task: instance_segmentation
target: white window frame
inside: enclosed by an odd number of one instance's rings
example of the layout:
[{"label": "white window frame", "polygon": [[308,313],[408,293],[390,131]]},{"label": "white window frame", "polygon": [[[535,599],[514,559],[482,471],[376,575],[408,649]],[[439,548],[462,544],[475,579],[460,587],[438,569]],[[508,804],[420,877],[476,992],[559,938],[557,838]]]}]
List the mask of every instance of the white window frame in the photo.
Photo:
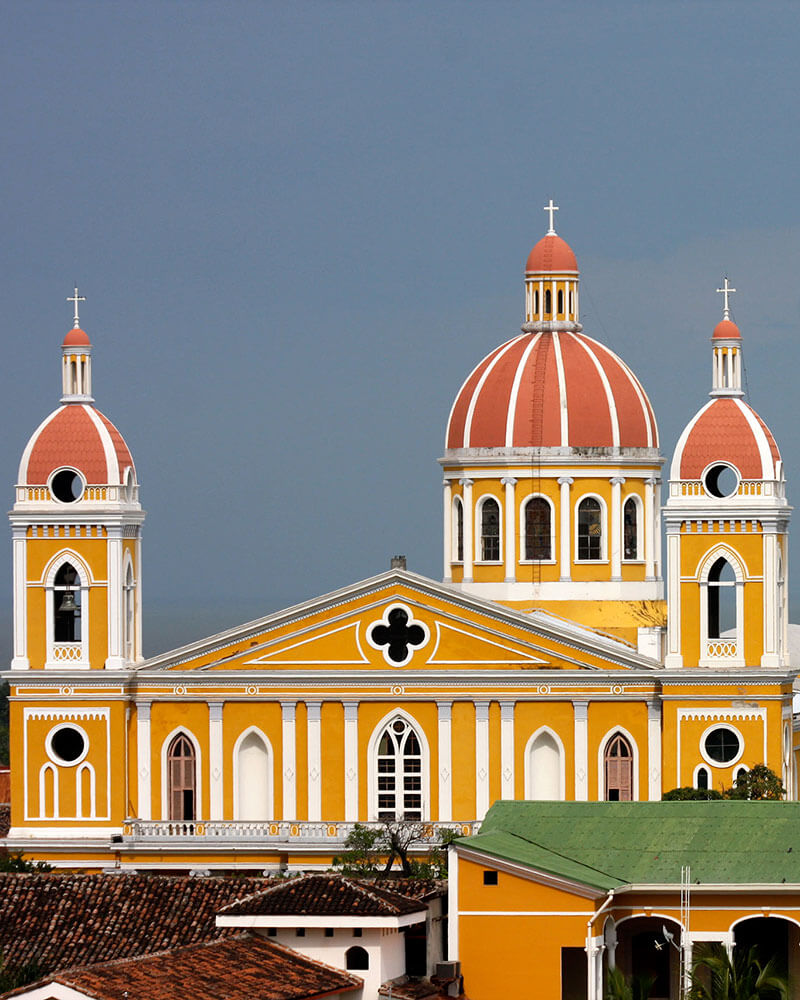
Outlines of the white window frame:
[{"label": "white window frame", "polygon": [[566,756],[564,744],[558,733],[548,726],[542,725],[529,738],[525,747],[524,758],[524,778],[525,800],[533,800],[534,784],[534,776],[531,761],[532,752],[536,742],[541,736],[546,735],[552,738],[558,748],[559,756],[559,801],[564,801],[566,797]]},{"label": "white window frame", "polygon": [[630,745],[632,754],[632,801],[640,801],[639,778],[639,750],[637,742],[631,733],[625,728],[619,725],[615,725],[609,729],[601,739],[598,748],[598,801],[606,801],[605,774],[605,755],[608,742],[617,734],[624,736]]},{"label": "white window frame", "polygon": [[[573,563],[581,565],[600,565],[608,563],[608,531],[609,527],[608,516],[608,507],[604,498],[596,493],[590,492],[582,495],[576,499],[573,510],[574,518],[574,556]],[[579,559],[579,535],[580,531],[579,516],[580,506],[583,501],[590,498],[598,501],[601,509],[601,559]]]},{"label": "white window frame", "polygon": [[[541,492],[535,492],[527,495],[519,506],[519,564],[534,565],[553,565],[557,563],[556,550],[556,512],[555,505],[551,497]],[[525,557],[526,543],[526,512],[528,503],[535,499],[543,499],[548,503],[550,510],[550,543],[551,557],[546,560],[529,559]]]},{"label": "white window frame", "polygon": [[[638,493],[632,492],[622,498],[620,515],[622,519],[620,531],[622,562],[629,565],[644,564],[644,505]],[[625,506],[632,499],[635,503],[638,518],[636,524],[637,530],[637,555],[635,559],[626,559],[624,555],[625,549]]]},{"label": "white window frame", "polygon": [[[451,564],[463,565],[463,554],[466,543],[464,536],[464,503],[463,498],[459,495],[454,495],[452,502],[451,515],[452,519]],[[461,513],[462,553],[462,558],[458,558],[458,514],[459,508]]]},{"label": "white window frame", "polygon": [[[738,553],[724,544],[717,544],[702,557],[696,576],[699,584],[700,610],[700,651],[699,666],[706,667],[721,666],[745,666],[744,651],[745,614],[744,601],[744,585],[749,575],[746,567]],[[715,641],[710,638],[708,632],[708,594],[710,570],[719,558],[724,558],[732,568],[736,578],[734,583],[736,598],[736,650],[733,656],[710,656],[708,652],[709,643]]]},{"label": "white window frame", "polygon": [[[745,740],[740,730],[727,719],[722,719],[715,722],[704,730],[700,738],[699,747],[700,753],[704,761],[712,768],[718,770],[730,769],[735,770],[744,753],[745,747]],[[716,761],[707,754],[705,747],[705,741],[709,734],[718,729],[729,729],[736,735],[739,741],[739,753],[727,763]]]},{"label": "white window frame", "polygon": [[[474,527],[475,545],[475,553],[476,557],[473,561],[474,565],[502,566],[504,562],[504,501],[491,493],[487,493],[480,497],[475,505],[475,523]],[[488,500],[494,501],[498,508],[498,550],[499,554],[497,559],[490,559],[476,558],[483,553],[482,538],[482,516],[483,508]]]},{"label": "white window frame", "polygon": [[195,820],[180,821],[176,820],[171,822],[179,823],[202,822],[206,818],[203,813],[203,778],[202,751],[200,743],[192,731],[186,726],[176,726],[165,738],[161,747],[161,819],[169,822],[169,768],[168,755],[169,747],[175,737],[182,734],[192,743],[195,753]]},{"label": "white window frame", "polygon": [[692,787],[699,790],[698,779],[700,770],[706,771],[708,775],[708,790],[712,789],[712,773],[707,763],[704,762],[697,765],[696,766],[693,772],[692,783]]},{"label": "white window frame", "polygon": [[431,809],[430,798],[430,748],[422,724],[405,710],[398,708],[386,714],[375,726],[368,742],[367,755],[368,821],[377,822],[378,810],[378,776],[377,763],[379,742],[386,728],[397,718],[403,719],[414,731],[421,749],[422,779],[421,783],[422,821],[429,821]]},{"label": "white window frame", "polygon": [[[89,669],[89,593],[94,582],[86,563],[73,549],[64,549],[55,555],[48,564],[43,575],[42,583],[45,593],[46,643],[46,669]],[[59,571],[67,563],[71,564],[78,575],[80,581],[81,611],[81,643],[56,643],[54,637],[54,605],[55,579]],[[55,651],[56,646],[67,646],[80,647],[79,659],[56,659]]]}]

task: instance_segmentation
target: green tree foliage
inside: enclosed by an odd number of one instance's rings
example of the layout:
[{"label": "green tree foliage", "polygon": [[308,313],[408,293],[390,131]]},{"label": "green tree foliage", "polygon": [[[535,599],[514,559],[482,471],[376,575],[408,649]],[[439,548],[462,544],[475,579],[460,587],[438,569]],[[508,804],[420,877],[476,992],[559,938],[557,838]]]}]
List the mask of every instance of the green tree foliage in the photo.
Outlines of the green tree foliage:
[{"label": "green tree foliage", "polygon": [[753,947],[745,952],[735,951],[732,961],[723,945],[715,943],[698,950],[698,957],[693,966],[688,1000],[789,1000],[788,984],[785,978],[776,973],[774,958],[764,963],[759,960],[757,948]]},{"label": "green tree foliage", "polygon": [[20,873],[47,873],[53,870],[51,866],[44,862],[33,862],[25,860],[21,853],[12,854],[0,847],[0,873],[6,874],[9,873],[15,874]]},{"label": "green tree foliage", "polygon": [[661,796],[663,801],[690,800],[712,800],[727,799],[750,800],[784,800],[785,791],[781,778],[763,763],[755,764],[749,771],[740,772],[733,787],[719,791],[715,789],[698,789],[690,786],[672,789]]},{"label": "green tree foliage", "polygon": [[[333,859],[333,866],[347,876],[366,877],[391,872],[396,860],[400,863],[402,874],[407,877],[426,878],[441,878],[446,876],[447,864],[445,847],[455,838],[451,831],[445,830],[438,841],[433,840],[430,823],[399,821],[385,821],[379,828],[356,824],[345,840],[343,853]],[[419,846],[427,847],[427,854],[421,859],[409,857],[411,850]]]},{"label": "green tree foliage", "polygon": [[628,979],[618,967],[608,970],[606,985],[604,1000],[649,1000],[651,990],[655,982],[655,977],[637,976]]}]

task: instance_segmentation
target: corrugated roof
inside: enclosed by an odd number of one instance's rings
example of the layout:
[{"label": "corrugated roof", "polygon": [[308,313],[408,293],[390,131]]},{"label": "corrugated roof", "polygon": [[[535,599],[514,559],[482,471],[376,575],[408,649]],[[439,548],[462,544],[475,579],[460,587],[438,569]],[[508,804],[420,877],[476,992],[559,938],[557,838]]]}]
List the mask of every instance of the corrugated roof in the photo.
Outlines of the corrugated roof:
[{"label": "corrugated roof", "polygon": [[734,885],[750,883],[800,883],[800,803],[759,801],[659,802],[502,802],[492,806],[477,836],[459,839],[458,844],[592,887],[606,890],[630,883],[679,884],[682,865],[690,865],[692,882]]}]

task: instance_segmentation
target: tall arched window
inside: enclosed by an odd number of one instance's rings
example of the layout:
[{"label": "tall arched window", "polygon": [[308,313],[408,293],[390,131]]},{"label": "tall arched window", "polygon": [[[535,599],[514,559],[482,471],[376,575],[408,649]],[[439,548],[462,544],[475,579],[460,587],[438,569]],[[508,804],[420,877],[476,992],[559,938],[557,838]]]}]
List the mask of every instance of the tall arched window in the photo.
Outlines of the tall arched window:
[{"label": "tall arched window", "polygon": [[463,502],[459,496],[454,499],[453,511],[454,517],[454,552],[456,561],[463,562],[464,554],[464,521]]},{"label": "tall arched window", "polygon": [[377,748],[377,807],[376,814],[378,820],[421,820],[423,816],[423,761],[420,740],[411,725],[402,717],[397,717],[387,725],[380,737]]},{"label": "tall arched window", "polygon": [[534,497],[527,502],[525,508],[525,560],[548,560],[552,558],[551,541],[551,507],[547,500],[541,497]]},{"label": "tall arched window", "polygon": [[629,497],[624,504],[623,513],[623,531],[624,553],[623,558],[627,560],[639,560],[639,544],[638,503],[634,497]]},{"label": "tall arched window", "polygon": [[605,799],[609,801],[631,801],[633,786],[633,756],[631,746],[627,739],[620,733],[615,733],[607,742],[604,758],[605,782]]},{"label": "tall arched window", "polygon": [[603,541],[602,510],[600,502],[595,497],[586,497],[580,503],[578,509],[578,560],[599,560],[603,558]]},{"label": "tall arched window", "polygon": [[534,291],[533,306],[533,310],[534,314],[538,315],[539,311],[539,293],[538,289]]},{"label": "tall arched window", "polygon": [[124,653],[127,660],[132,661],[134,657],[134,584],[132,567],[129,562],[126,573],[123,594],[124,636]]},{"label": "tall arched window", "polygon": [[169,820],[196,820],[196,759],[193,745],[185,734],[177,734],[170,744],[167,757],[168,773],[167,778],[168,784]]},{"label": "tall arched window", "polygon": [[564,765],[561,748],[553,735],[546,731],[541,731],[529,746],[527,763],[528,767],[526,797],[533,800],[560,800],[564,798],[563,781]]},{"label": "tall arched window", "polygon": [[552,294],[550,288],[545,291],[544,303],[545,301],[545,313],[548,314],[552,312]]},{"label": "tall arched window", "polygon": [[709,787],[710,778],[708,769],[702,766],[697,768],[695,784],[697,789],[707,790]]},{"label": "tall arched window", "polygon": [[734,632],[729,638],[735,639],[738,630],[736,588],[736,577],[733,567],[724,557],[719,557],[711,567],[708,578],[708,639],[717,639],[728,633]]},{"label": "tall arched window", "polygon": [[80,642],[82,637],[81,622],[81,580],[73,565],[66,561],[56,573],[53,590],[54,642],[61,643]]},{"label": "tall arched window", "polygon": [[563,290],[559,289],[557,295],[557,312],[560,314],[564,312],[564,306],[563,308],[564,298],[564,294]]},{"label": "tall arched window", "polygon": [[485,561],[500,561],[500,511],[498,502],[492,497],[485,499],[481,506],[481,559]]},{"label": "tall arched window", "polygon": [[263,821],[272,819],[272,767],[269,748],[260,734],[252,730],[237,744],[234,765],[236,769],[235,780],[234,812],[236,820],[253,821]]}]

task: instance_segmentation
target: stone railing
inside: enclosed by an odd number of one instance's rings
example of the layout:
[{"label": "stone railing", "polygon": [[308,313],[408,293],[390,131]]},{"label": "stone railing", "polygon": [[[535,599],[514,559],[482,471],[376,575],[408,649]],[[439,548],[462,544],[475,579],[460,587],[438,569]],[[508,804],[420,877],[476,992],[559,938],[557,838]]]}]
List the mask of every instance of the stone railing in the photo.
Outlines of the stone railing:
[{"label": "stone railing", "polygon": [[[356,822],[264,821],[222,821],[218,820],[176,821],[156,821],[129,819],[123,825],[124,840],[146,842],[202,839],[206,842],[212,840],[220,842],[257,844],[262,843],[307,844],[340,846],[355,826]],[[468,836],[478,832],[481,824],[477,821],[459,822],[424,822],[420,850],[427,840],[433,847],[444,831],[451,831],[460,836]],[[362,823],[361,826],[376,830],[384,828],[382,823]]]},{"label": "stone railing", "polygon": [[709,639],[706,643],[706,658],[714,658],[727,659],[737,656],[737,641],[724,639]]}]

